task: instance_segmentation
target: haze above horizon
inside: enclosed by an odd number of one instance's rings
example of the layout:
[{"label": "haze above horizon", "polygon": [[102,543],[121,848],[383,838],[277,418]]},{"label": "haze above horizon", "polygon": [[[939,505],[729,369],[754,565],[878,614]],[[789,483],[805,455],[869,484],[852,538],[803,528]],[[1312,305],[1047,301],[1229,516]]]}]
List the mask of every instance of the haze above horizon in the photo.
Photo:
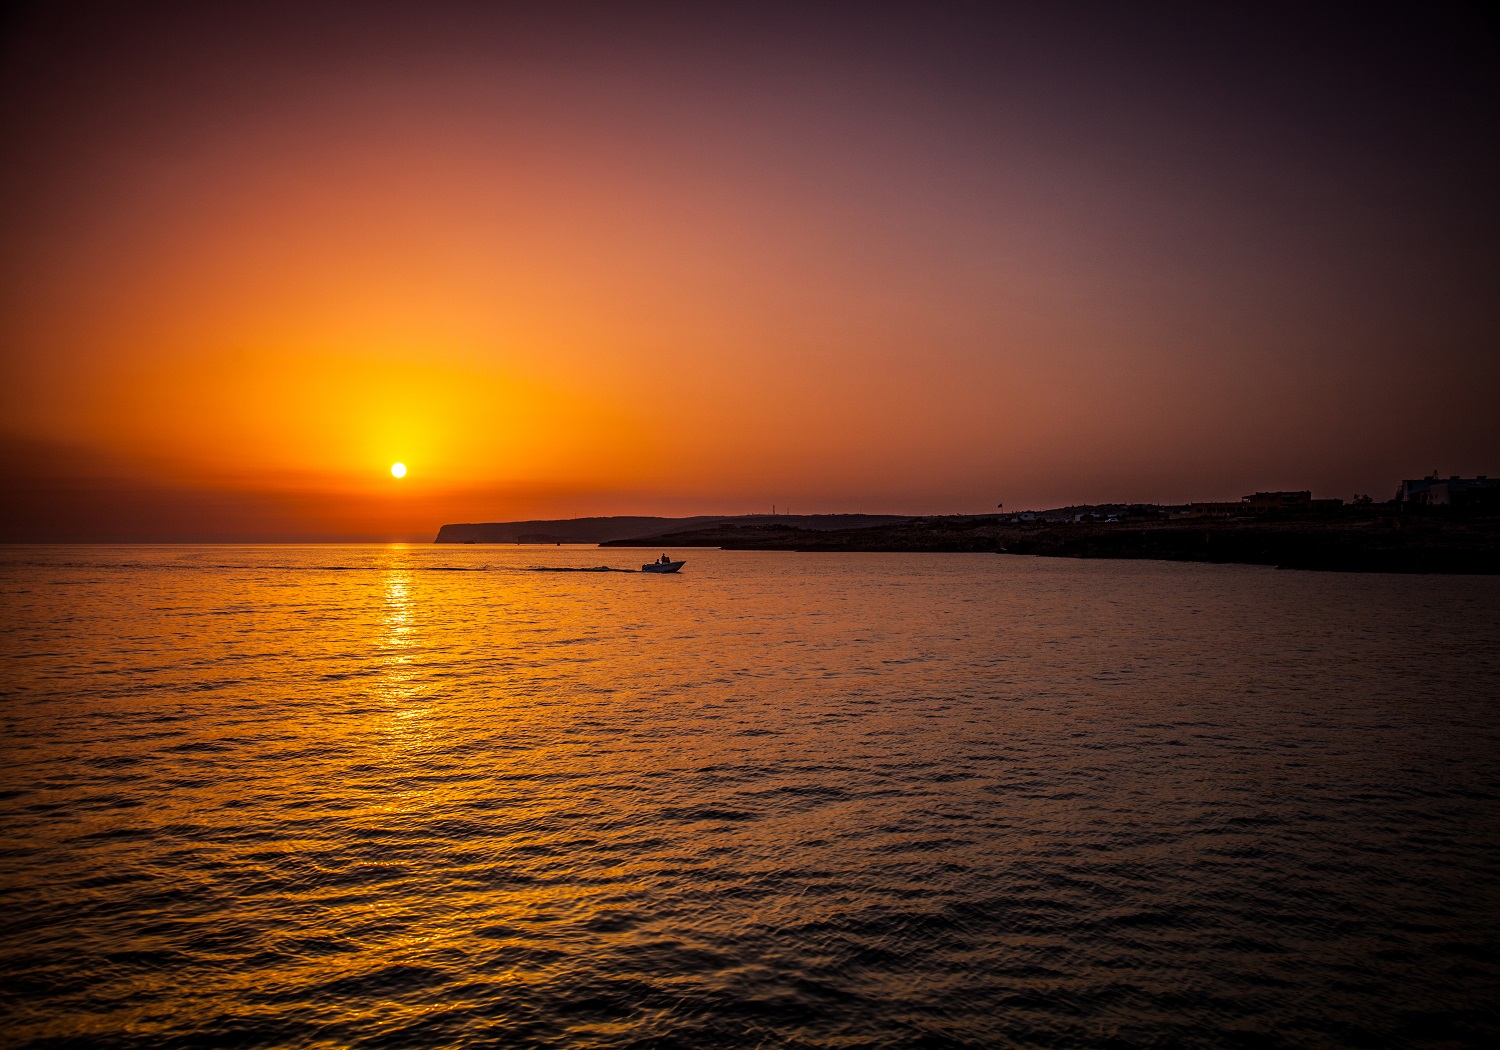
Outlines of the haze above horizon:
[{"label": "haze above horizon", "polygon": [[35,8],[9,23],[0,114],[5,134],[0,446],[13,473],[0,539],[95,538],[138,539],[426,539],[446,522],[758,512],[972,513],[1089,503],[1231,499],[1264,488],[1385,497],[1401,477],[1500,471],[1500,299],[1494,295],[1500,95],[1493,29],[1470,7],[1321,12],[1306,8],[1000,11],[968,5],[805,10],[805,5],[271,5],[227,11],[195,5]]}]

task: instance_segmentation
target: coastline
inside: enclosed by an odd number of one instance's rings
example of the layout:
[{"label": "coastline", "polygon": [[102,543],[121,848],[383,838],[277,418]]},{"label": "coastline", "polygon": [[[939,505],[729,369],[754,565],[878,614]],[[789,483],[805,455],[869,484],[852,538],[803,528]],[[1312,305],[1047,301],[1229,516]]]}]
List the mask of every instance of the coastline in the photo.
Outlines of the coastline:
[{"label": "coastline", "polygon": [[715,547],[731,550],[882,552],[990,552],[1054,557],[1161,560],[1272,565],[1281,568],[1329,571],[1500,575],[1500,517],[1365,511],[1339,514],[1253,520],[1179,518],[1098,523],[1051,522],[1015,523],[999,517],[932,517],[854,529],[813,531],[789,525],[715,525],[646,537],[613,539],[599,544],[608,547]]}]

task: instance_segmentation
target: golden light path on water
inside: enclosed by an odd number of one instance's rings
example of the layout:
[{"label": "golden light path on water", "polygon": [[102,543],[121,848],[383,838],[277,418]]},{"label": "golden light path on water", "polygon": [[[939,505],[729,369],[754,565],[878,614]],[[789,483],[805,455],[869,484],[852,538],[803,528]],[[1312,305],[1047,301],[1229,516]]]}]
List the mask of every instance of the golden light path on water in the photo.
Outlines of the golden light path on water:
[{"label": "golden light path on water", "polygon": [[656,553],[575,548],[370,547],[16,547],[0,552],[4,713],[0,878],[0,1002],[8,1045],[171,1046],[1086,1045],[1239,1041],[1313,1046],[1482,1044],[1496,1028],[1485,992],[1500,975],[1488,946],[1500,936],[1500,781],[1492,751],[1500,725],[1500,579],[1301,574],[1251,567],[1045,560],[988,555],[809,555],[689,551],[682,576],[532,570],[637,564]]}]

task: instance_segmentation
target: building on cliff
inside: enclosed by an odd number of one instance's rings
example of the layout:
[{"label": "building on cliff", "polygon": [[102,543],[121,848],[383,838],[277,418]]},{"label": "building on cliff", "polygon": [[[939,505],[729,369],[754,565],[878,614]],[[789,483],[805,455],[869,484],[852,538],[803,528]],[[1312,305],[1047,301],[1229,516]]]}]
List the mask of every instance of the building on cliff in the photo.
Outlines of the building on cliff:
[{"label": "building on cliff", "polygon": [[1343,505],[1342,499],[1313,499],[1310,490],[1290,491],[1264,491],[1247,495],[1237,502],[1197,502],[1189,505],[1189,515],[1200,517],[1231,517],[1290,513],[1294,514],[1333,510]]},{"label": "building on cliff", "polygon": [[1472,478],[1464,478],[1456,475],[1443,479],[1434,473],[1424,478],[1403,480],[1398,488],[1395,499],[1402,503],[1426,506],[1500,506],[1500,479],[1482,475]]}]

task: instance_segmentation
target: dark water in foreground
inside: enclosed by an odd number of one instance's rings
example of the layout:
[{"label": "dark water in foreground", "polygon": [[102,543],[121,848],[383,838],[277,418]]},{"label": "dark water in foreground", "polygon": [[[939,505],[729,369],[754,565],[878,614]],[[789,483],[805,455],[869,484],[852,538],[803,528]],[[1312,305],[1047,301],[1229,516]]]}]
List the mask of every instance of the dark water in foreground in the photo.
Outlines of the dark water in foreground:
[{"label": "dark water in foreground", "polygon": [[634,553],[562,548],[10,548],[1,550],[0,1043],[9,1046],[465,1047],[486,1046],[1467,1046],[1500,1037],[1500,579],[1329,575],[1233,566],[1039,560],[989,555],[810,555],[692,551],[682,576],[523,572],[526,565],[632,564]]}]

